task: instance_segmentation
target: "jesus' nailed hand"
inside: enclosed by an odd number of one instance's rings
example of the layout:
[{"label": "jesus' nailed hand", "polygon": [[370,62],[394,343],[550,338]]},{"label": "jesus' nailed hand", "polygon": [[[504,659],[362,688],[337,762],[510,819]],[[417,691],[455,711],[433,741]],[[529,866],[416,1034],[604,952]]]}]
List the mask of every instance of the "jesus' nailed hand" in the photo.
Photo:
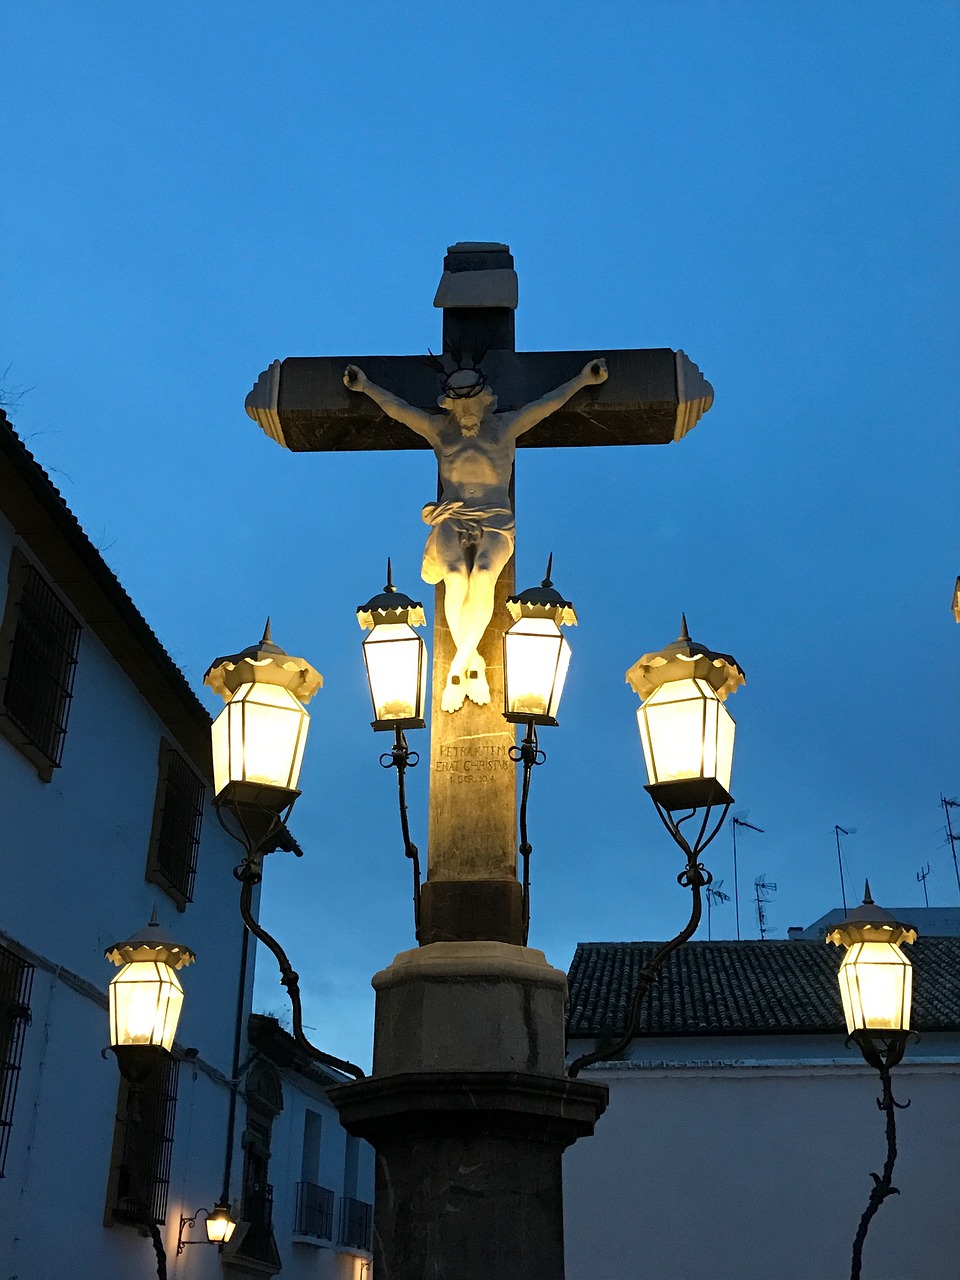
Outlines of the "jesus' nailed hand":
[{"label": "jesus' nailed hand", "polygon": [[517,438],[563,406],[579,389],[604,382],[608,376],[606,361],[598,358],[589,362],[576,377],[517,411],[497,413],[497,399],[476,370],[460,369],[447,377],[438,405],[445,412],[439,416],[411,405],[368,380],[360,368],[348,364],[342,377],[348,389],[368,395],[387,415],[427,440],[437,456],[441,486],[440,499],[423,507],[423,519],[431,528],[423,556],[422,577],[430,585],[443,581],[445,616],[456,648],[441,701],[443,711],[457,712],[467,698],[480,705],[490,702],[485,665],[476,650],[493,615],[496,580],[514,551],[515,519],[509,490]]}]

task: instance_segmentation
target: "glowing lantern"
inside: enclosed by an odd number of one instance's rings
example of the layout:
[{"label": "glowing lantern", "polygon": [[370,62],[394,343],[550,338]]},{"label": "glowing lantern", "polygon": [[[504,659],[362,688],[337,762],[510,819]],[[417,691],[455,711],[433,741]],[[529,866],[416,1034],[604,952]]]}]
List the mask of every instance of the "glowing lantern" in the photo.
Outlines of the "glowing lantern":
[{"label": "glowing lantern", "polygon": [[229,1241],[237,1224],[232,1218],[229,1204],[221,1201],[216,1204],[214,1209],[207,1217],[205,1223],[207,1238],[210,1243],[222,1244]]},{"label": "glowing lantern", "polygon": [[577,625],[576,613],[571,603],[563,599],[553,587],[550,577],[552,562],[552,554],[541,587],[528,589],[508,599],[507,607],[515,622],[504,635],[504,667],[505,719],[514,723],[557,725],[557,715],[571,656],[571,648],[559,629],[561,625]]},{"label": "glowing lantern", "polygon": [[391,563],[387,561],[387,582],[382,593],[357,608],[358,625],[371,633],[363,641],[363,655],[374,714],[372,726],[375,730],[398,730],[424,727],[427,666],[425,642],[412,628],[426,624],[422,605],[396,589],[392,582]]},{"label": "glowing lantern", "polygon": [[731,656],[714,652],[691,640],[683,617],[680,637],[660,652],[644,655],[628,670],[626,678],[643,700],[637,716],[648,777],[647,790],[664,809],[673,810],[729,803],[735,723],[723,704],[727,696],[745,682],[742,670]]},{"label": "glowing lantern", "polygon": [[848,1035],[876,1035],[882,1040],[909,1031],[912,988],[912,965],[899,944],[915,942],[917,934],[914,928],[896,921],[892,915],[874,904],[867,882],[863,904],[826,935],[826,942],[847,947],[837,976]]},{"label": "glowing lantern", "polygon": [[218,798],[253,799],[263,806],[281,808],[295,800],[310,717],[303,705],[322,684],[322,677],[306,660],[291,656],[272,642],[269,618],[261,642],[237,654],[218,658],[203,679],[227,704],[212,726],[212,738],[215,792]]},{"label": "glowing lantern", "polygon": [[183,990],[175,971],[196,960],[190,949],[164,939],[154,912],[149,925],[125,942],[116,944],[105,952],[106,958],[121,967],[109,985],[109,1006],[111,1047],[116,1054],[123,1074],[130,1080],[142,1080],[151,1072],[159,1054],[171,1052],[183,1002]]}]

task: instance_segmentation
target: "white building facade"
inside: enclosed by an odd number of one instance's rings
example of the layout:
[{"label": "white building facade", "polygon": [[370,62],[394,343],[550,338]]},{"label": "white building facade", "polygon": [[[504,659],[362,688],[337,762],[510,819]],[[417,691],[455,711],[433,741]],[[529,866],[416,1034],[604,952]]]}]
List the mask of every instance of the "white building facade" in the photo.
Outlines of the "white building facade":
[{"label": "white building facade", "polygon": [[[243,928],[237,910],[238,886],[232,874],[241,850],[221,829],[211,808],[208,714],[40,469],[3,418],[0,425],[0,1273],[4,1280],[67,1280],[157,1275],[158,1262],[131,1195],[126,1096],[108,1040],[106,987],[114,971],[103,951],[141,928],[155,909],[164,934],[196,951],[198,962],[180,973],[186,995],[175,1047],[141,1110],[136,1160],[142,1198],[159,1224],[168,1275],[194,1278],[273,1273],[345,1280],[366,1275],[369,1241],[357,1228],[360,1209],[347,1213],[350,1243],[340,1246],[340,1201],[370,1204],[372,1181],[370,1153],[345,1157],[346,1137],[324,1092],[324,1080],[296,1061],[281,1069],[249,1037],[254,947],[242,975]],[[230,1194],[239,1225],[230,1249],[192,1243],[176,1254],[182,1218],[213,1207],[223,1189],[238,1009],[243,1065],[237,1086]],[[308,1245],[297,1245],[297,1199],[308,1123],[318,1186],[335,1197],[328,1235],[319,1237],[314,1214]],[[274,1241],[276,1257],[247,1258],[244,1243],[257,1213]],[[273,1145],[265,1152],[257,1146],[256,1124],[264,1088],[276,1104]],[[185,1238],[205,1241],[202,1212]]]},{"label": "white building facade", "polygon": [[[876,1106],[880,1080],[854,1047],[847,1048],[836,979],[839,953],[819,940],[689,943],[671,958],[645,1004],[640,1035],[622,1059],[588,1068],[584,1075],[610,1086],[610,1104],[590,1142],[577,1143],[565,1156],[564,1193],[567,1280],[594,1280],[600,1273],[659,1280],[847,1280],[856,1229],[886,1154],[883,1116]],[[914,966],[914,1025],[921,1034],[893,1073],[894,1097],[909,1108],[897,1111],[898,1155],[893,1181],[902,1193],[885,1201],[870,1226],[863,1254],[863,1276],[875,1280],[955,1280],[960,1271],[960,938],[921,938],[910,951]],[[570,1058],[591,1050],[618,1029],[636,976],[656,944],[581,944],[571,970]]]}]

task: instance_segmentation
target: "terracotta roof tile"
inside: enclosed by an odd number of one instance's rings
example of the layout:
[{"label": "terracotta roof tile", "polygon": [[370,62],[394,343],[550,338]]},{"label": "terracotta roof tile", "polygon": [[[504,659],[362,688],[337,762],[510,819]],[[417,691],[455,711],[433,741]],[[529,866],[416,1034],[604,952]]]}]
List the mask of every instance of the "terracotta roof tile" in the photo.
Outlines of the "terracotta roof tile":
[{"label": "terracotta roof tile", "polygon": [[[836,976],[843,950],[812,940],[690,942],[669,957],[641,1010],[639,1035],[809,1034],[842,1032],[844,1025]],[[622,1029],[632,991],[639,973],[661,944],[651,942],[578,944],[569,975],[569,1036],[590,1037]],[[906,949],[914,965],[913,1027],[920,1031],[960,1031],[960,937],[927,937]]]}]

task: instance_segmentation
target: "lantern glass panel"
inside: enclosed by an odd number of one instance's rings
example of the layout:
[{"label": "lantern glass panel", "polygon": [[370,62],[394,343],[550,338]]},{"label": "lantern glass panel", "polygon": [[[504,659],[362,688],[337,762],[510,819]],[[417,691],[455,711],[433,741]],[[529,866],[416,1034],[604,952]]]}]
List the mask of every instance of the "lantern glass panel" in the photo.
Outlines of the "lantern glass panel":
[{"label": "lantern glass panel", "polygon": [[571,648],[552,619],[539,617],[522,617],[504,635],[506,709],[508,713],[556,719],[571,656]]},{"label": "lantern glass panel", "polygon": [[207,1238],[210,1243],[227,1243],[233,1234],[236,1224],[225,1210],[217,1208],[212,1214],[208,1215],[205,1222]]},{"label": "lantern glass panel", "polygon": [[183,1002],[183,990],[175,971],[169,964],[155,961],[135,961],[125,965],[113,978],[109,987],[109,1005],[112,1046],[159,1046],[169,1051],[172,1047]]},{"label": "lantern glass panel", "polygon": [[289,690],[279,685],[252,682],[240,687],[214,722],[212,733],[215,789],[218,795],[229,782],[249,782],[295,790],[298,782],[310,717],[303,706]]},{"label": "lantern glass panel", "polygon": [[714,778],[728,791],[731,780],[735,722],[710,686],[700,679],[683,679],[668,682],[656,689],[638,709],[638,722],[649,782],[654,784],[685,779]]},{"label": "lantern glass panel", "polygon": [[890,1031],[909,1030],[912,987],[912,965],[898,945],[885,942],[859,942],[848,947],[840,968],[838,978],[848,1034],[861,1030]]},{"label": "lantern glass panel", "polygon": [[408,623],[382,623],[376,625],[363,643],[363,653],[376,721],[422,719],[426,684],[425,643]]}]

